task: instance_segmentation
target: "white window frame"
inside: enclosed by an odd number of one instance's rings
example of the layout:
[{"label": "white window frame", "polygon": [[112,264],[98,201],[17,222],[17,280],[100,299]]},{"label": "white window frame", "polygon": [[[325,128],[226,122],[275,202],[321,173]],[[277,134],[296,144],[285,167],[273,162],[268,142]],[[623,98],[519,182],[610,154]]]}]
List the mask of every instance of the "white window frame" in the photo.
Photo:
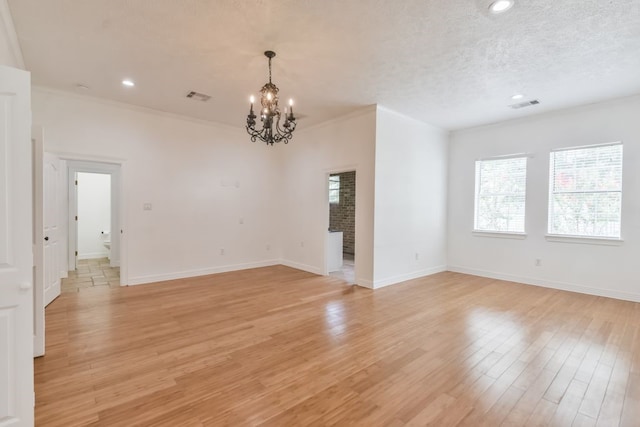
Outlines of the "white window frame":
[{"label": "white window frame", "polygon": [[[475,161],[475,180],[474,203],[474,214],[473,235],[480,237],[493,237],[519,239],[524,239],[526,236],[526,209],[527,187],[528,159],[531,155],[524,153],[482,158]],[[524,170],[525,175],[524,192],[524,204],[523,208],[524,212],[521,231],[508,231],[481,229],[478,228],[479,204],[480,191],[482,179],[481,172],[481,168],[482,162],[498,161],[503,160],[510,160],[512,159],[524,159],[525,163]]]},{"label": "white window frame", "polygon": [[[340,195],[341,183],[340,174],[334,175],[329,175],[329,191],[328,189],[329,204],[336,205],[340,203]],[[337,182],[338,184],[337,188],[331,188],[331,184]]]},{"label": "white window frame", "polygon": [[[552,150],[549,157],[549,179],[547,227],[546,241],[566,243],[576,243],[606,245],[617,245],[623,243],[622,234],[622,210],[624,155],[623,145],[622,141],[608,143],[570,147],[555,149]],[[552,224],[553,203],[555,191],[554,190],[555,176],[554,157],[557,152],[594,149],[610,146],[620,146],[621,150],[621,167],[620,186],[618,190],[606,190],[607,192],[620,194],[619,234],[618,236],[583,235],[567,234],[558,233],[551,230]],[[589,193],[599,193],[605,191],[603,190],[583,191]]]}]

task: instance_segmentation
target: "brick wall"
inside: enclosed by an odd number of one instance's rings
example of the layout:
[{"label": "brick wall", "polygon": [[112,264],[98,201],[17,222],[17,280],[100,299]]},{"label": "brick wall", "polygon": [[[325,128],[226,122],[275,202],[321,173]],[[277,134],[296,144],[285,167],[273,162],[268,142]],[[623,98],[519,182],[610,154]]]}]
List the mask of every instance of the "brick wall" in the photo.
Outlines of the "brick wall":
[{"label": "brick wall", "polygon": [[356,171],[337,174],[331,176],[340,175],[340,199],[338,204],[330,204],[330,231],[343,231],[343,253],[355,254],[355,183]]}]

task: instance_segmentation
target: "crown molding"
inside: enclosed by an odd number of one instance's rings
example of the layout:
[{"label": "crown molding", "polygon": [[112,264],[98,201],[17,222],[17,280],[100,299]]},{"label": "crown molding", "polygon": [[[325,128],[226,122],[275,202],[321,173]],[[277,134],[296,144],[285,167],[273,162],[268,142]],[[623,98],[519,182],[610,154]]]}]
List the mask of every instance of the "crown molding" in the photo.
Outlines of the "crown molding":
[{"label": "crown molding", "polygon": [[24,59],[15,28],[7,0],[0,0],[0,18],[2,23],[2,27],[9,45],[14,61],[15,65],[19,68],[26,70]]}]

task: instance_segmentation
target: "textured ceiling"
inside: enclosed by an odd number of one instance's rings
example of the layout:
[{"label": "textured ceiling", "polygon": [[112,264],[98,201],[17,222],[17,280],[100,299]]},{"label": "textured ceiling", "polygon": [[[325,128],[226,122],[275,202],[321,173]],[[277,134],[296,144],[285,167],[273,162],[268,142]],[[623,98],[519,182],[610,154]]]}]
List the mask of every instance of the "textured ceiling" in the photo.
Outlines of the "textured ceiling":
[{"label": "textured ceiling", "polygon": [[[267,80],[267,61],[261,53],[269,48],[278,52],[273,64],[273,81],[281,88],[281,99],[295,98],[297,112],[305,115],[299,126],[321,122],[375,102],[420,120],[448,129],[457,129],[615,97],[640,93],[640,0],[520,0],[504,15],[489,15],[485,0],[56,0],[8,0],[27,68],[32,71],[34,84],[75,92],[79,83],[90,87],[80,93],[243,127],[250,93],[256,93]],[[540,105],[515,111],[507,107],[514,93],[525,93],[525,99],[540,99]],[[191,89],[213,96],[207,104],[184,98]],[[119,84],[126,76],[136,81],[136,87],[128,89]]]}]

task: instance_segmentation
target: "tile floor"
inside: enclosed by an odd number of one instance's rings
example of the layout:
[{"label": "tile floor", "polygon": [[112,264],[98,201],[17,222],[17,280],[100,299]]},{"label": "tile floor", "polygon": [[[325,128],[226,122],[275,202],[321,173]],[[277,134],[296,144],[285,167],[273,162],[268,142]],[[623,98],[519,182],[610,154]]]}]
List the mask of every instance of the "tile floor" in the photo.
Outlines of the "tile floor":
[{"label": "tile floor", "polygon": [[98,259],[80,260],[77,263],[77,270],[68,272],[68,278],[62,279],[61,292],[79,292],[83,289],[94,287],[103,286],[117,287],[120,286],[120,275],[118,267],[110,267],[108,258],[102,258]]},{"label": "tile floor", "polygon": [[354,258],[353,254],[343,253],[343,265],[342,270],[330,273],[330,276],[340,278],[351,284],[355,283]]}]

